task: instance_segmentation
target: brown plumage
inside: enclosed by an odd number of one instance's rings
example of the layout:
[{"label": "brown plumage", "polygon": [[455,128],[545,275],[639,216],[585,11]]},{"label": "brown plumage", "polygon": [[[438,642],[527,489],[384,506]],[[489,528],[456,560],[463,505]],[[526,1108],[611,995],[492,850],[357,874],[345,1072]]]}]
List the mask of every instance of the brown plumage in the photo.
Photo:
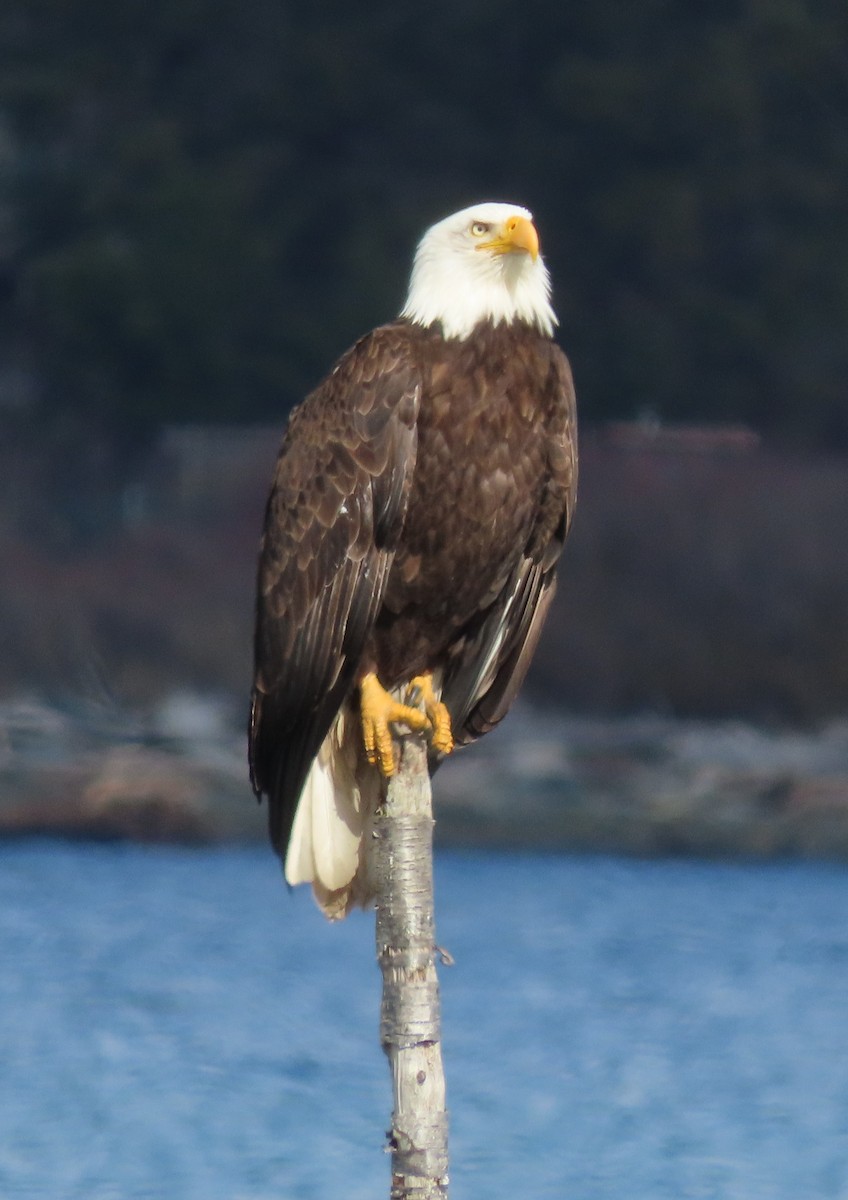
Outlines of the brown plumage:
[{"label": "brown plumage", "polygon": [[[363,760],[354,733],[357,684],[371,670],[387,689],[400,688],[416,675],[433,671],[458,744],[470,743],[503,719],[524,677],[555,587],[555,571],[574,507],[577,469],[575,400],[568,361],[549,337],[523,321],[496,324],[483,319],[467,337],[446,338],[440,328],[402,320],[377,329],[357,343],[291,417],[268,500],[259,561],[250,746],[251,779],[257,795],[269,797],[271,841],[284,860],[296,809],[313,763],[343,712],[349,713],[348,729],[336,739],[366,795],[362,778],[378,770]],[[340,882],[331,870],[329,880],[314,879],[317,895],[332,916],[341,914],[358,895],[326,900]]]}]

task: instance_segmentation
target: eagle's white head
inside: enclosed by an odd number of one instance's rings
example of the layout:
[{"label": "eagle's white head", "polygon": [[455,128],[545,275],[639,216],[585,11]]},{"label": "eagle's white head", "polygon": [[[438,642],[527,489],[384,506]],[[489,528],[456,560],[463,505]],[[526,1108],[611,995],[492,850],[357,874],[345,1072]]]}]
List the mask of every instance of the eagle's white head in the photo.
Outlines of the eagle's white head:
[{"label": "eagle's white head", "polygon": [[489,202],[471,206],[438,222],[425,233],[417,248],[408,295],[401,316],[426,327],[439,322],[446,338],[465,338],[479,322],[489,320],[496,324],[523,321],[550,337],[558,320],[550,304],[550,277],[539,252],[539,239],[529,211],[517,205]]}]

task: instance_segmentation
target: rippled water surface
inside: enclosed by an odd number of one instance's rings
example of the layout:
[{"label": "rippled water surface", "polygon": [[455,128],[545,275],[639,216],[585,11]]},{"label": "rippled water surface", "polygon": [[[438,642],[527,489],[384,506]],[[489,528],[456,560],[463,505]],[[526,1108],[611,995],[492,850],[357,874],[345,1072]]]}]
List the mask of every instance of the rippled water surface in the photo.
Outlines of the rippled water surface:
[{"label": "rippled water surface", "polygon": [[[813,1200],[848,1197],[848,871],[814,864],[758,866],[452,853],[437,860],[437,933],[457,964],[441,971],[451,1128],[452,1196],[494,1200],[719,1197],[723,1200]],[[363,1200],[388,1195],[388,1160],[381,1149],[390,1106],[388,1073],[378,1045],[379,976],[373,957],[373,917],[360,915],[330,928],[303,892],[287,895],[269,850],[180,851],[31,842],[0,846],[0,1196],[60,1200],[202,1200]]]}]

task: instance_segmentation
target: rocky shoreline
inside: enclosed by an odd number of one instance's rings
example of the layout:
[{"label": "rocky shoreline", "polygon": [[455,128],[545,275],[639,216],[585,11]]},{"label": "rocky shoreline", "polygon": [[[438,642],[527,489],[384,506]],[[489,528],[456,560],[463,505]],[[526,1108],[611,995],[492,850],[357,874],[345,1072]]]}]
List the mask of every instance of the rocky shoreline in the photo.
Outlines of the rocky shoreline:
[{"label": "rocky shoreline", "polygon": [[[500,729],[441,768],[434,783],[439,844],[643,855],[686,855],[768,858],[787,856],[848,861],[848,720],[830,722],[814,730],[769,730],[739,722],[695,722],[648,716],[613,720],[538,713],[521,706]],[[188,844],[265,839],[265,812],[254,801],[246,779],[243,737],[229,699],[175,693],[143,717],[98,706],[65,708],[30,699],[0,704],[0,837],[48,836]]]}]

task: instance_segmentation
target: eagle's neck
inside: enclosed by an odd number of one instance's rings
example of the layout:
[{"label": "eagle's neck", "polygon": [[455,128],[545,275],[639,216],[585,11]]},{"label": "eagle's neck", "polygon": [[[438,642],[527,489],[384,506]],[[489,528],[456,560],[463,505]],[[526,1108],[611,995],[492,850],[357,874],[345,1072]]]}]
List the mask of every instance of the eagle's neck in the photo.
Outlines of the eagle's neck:
[{"label": "eagle's neck", "polygon": [[493,325],[523,323],[535,328],[545,336],[552,337],[557,319],[550,302],[550,282],[547,270],[541,258],[533,261],[524,253],[496,257],[480,254],[470,264],[427,253],[423,245],[414,265],[409,292],[401,316],[425,328],[439,324],[446,339],[465,338],[482,322],[490,321]]}]

